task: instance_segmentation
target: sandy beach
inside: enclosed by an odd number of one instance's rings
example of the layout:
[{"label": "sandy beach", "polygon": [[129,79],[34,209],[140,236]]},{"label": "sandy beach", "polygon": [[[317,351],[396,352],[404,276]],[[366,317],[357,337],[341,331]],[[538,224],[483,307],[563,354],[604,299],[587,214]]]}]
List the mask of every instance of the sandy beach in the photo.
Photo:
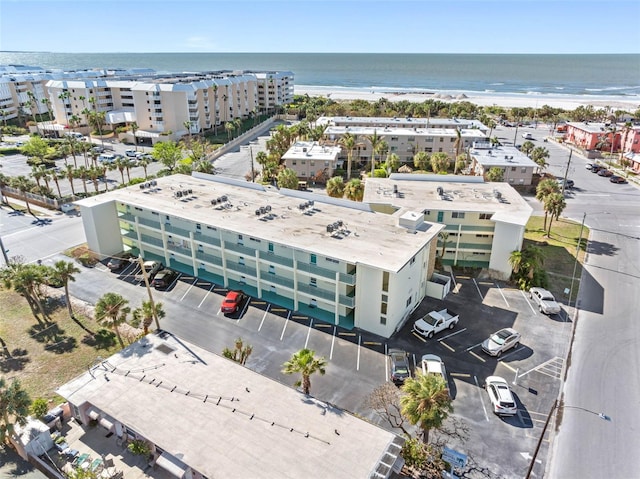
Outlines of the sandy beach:
[{"label": "sandy beach", "polygon": [[337,101],[361,99],[374,102],[382,98],[392,101],[422,102],[431,99],[447,102],[466,101],[482,106],[492,106],[528,108],[537,108],[547,105],[554,108],[561,108],[567,110],[573,110],[577,107],[591,105],[597,109],[609,107],[614,110],[622,110],[634,112],[640,107],[640,96],[632,97],[610,96],[595,96],[591,97],[584,95],[514,94],[492,92],[446,91],[423,92],[387,91],[333,87],[296,85],[293,90],[296,95],[323,96]]}]

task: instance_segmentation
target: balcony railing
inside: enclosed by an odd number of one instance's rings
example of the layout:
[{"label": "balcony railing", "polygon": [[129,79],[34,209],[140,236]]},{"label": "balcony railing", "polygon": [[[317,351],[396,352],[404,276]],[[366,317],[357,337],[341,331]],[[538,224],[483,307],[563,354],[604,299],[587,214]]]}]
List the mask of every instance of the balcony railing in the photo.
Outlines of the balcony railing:
[{"label": "balcony railing", "polygon": [[138,217],[138,223],[141,225],[159,230],[160,230],[160,223],[159,221],[146,218]]},{"label": "balcony railing", "polygon": [[244,265],[233,261],[226,261],[226,266],[228,270],[232,270],[252,277],[256,277],[256,268],[251,266]]},{"label": "balcony railing", "polygon": [[335,301],[335,292],[316,287],[309,284],[302,284],[298,281],[298,291],[309,295],[313,297],[317,297],[325,299],[331,301]]},{"label": "balcony railing", "polygon": [[222,266],[222,260],[220,257],[205,253],[200,251],[196,251],[196,258],[201,261],[202,261],[219,266]]},{"label": "balcony railing", "polygon": [[129,213],[122,213],[120,211],[118,216],[120,220],[123,220],[131,223],[135,223],[135,216]]},{"label": "balcony railing", "polygon": [[339,303],[347,307],[354,308],[355,306],[355,298],[356,297],[352,296],[339,295]]},{"label": "balcony railing", "polygon": [[218,247],[220,247],[220,240],[217,238],[212,237],[202,234],[198,234],[195,239],[197,240],[197,241]]},{"label": "balcony railing", "polygon": [[294,281],[288,278],[284,278],[280,276],[263,271],[261,271],[260,274],[261,281],[270,283],[276,286],[283,286],[292,289],[294,288]]},{"label": "balcony railing", "polygon": [[229,242],[225,242],[225,249],[253,257],[255,254],[255,249],[251,248],[238,244]]},{"label": "balcony railing", "polygon": [[167,245],[167,249],[175,253],[191,257],[192,253],[190,248],[185,246],[182,244],[178,243],[174,243],[168,242]]},{"label": "balcony railing", "polygon": [[261,254],[260,258],[262,262],[274,263],[288,267],[293,268],[293,260],[282,256],[271,253],[266,254]]},{"label": "balcony railing", "polygon": [[179,235],[185,238],[190,238],[189,233],[191,232],[187,230],[179,227],[170,225],[171,224],[165,224],[165,231],[169,232],[170,233]]},{"label": "balcony railing", "polygon": [[147,235],[141,233],[140,237],[142,242],[156,246],[163,248],[164,246],[163,242],[161,239]]}]

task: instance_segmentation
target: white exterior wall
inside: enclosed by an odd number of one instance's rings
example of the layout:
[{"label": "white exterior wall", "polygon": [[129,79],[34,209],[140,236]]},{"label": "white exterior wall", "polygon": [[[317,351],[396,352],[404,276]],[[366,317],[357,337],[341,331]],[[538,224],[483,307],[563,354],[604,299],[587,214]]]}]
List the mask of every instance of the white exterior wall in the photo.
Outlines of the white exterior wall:
[{"label": "white exterior wall", "polygon": [[120,233],[120,229],[116,211],[115,202],[110,202],[90,207],[80,206],[80,208],[86,237],[89,249],[102,255],[106,256],[115,254],[122,251],[122,239]]},{"label": "white exterior wall", "polygon": [[521,249],[525,227],[520,225],[509,223],[498,222],[495,223],[495,230],[494,239],[491,252],[491,256],[489,268],[497,272],[502,274],[501,279],[507,280],[510,277],[512,270],[508,260],[512,251]]}]

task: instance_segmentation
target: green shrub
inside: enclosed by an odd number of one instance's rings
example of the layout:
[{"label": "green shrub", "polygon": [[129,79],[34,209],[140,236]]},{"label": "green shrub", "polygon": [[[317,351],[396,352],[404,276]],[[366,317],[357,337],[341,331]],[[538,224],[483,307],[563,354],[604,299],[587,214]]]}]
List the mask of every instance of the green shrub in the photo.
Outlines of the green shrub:
[{"label": "green shrub", "polygon": [[48,404],[46,400],[42,398],[38,398],[33,401],[31,407],[31,411],[34,416],[39,419],[43,417],[47,413],[48,409]]}]

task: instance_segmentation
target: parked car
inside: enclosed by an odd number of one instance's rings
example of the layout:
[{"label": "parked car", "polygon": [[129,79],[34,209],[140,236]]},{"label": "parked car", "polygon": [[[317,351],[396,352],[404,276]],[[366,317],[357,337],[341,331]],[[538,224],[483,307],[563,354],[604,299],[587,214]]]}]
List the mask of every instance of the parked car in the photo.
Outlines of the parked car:
[{"label": "parked car", "polygon": [[627,180],[624,178],[620,176],[614,175],[612,175],[609,180],[610,182],[615,183],[622,184],[627,183]]},{"label": "parked car", "polygon": [[494,414],[502,416],[512,416],[517,414],[517,406],[512,393],[506,380],[497,376],[488,376],[485,382],[485,388],[487,391],[493,410]]},{"label": "parked car", "polygon": [[600,170],[605,169],[604,167],[596,164],[594,164],[593,166],[592,164],[591,171],[593,173],[599,173]]},{"label": "parked car", "polygon": [[225,314],[231,314],[237,312],[243,302],[246,298],[246,296],[243,292],[239,291],[232,291],[234,290],[228,292],[223,301],[221,307],[221,311]]},{"label": "parked car", "polygon": [[409,366],[409,357],[406,351],[398,349],[389,349],[388,353],[390,360],[390,378],[393,383],[397,385],[402,385],[407,378],[411,377],[411,374]]},{"label": "parked car", "polygon": [[153,279],[152,284],[156,289],[165,289],[169,287],[173,282],[177,278],[178,274],[175,270],[165,269],[158,272]]},{"label": "parked car", "polygon": [[135,150],[126,150],[124,155],[130,158],[135,158],[137,153]]},{"label": "parked car", "polygon": [[574,181],[570,179],[567,179],[566,181],[562,178],[561,178],[557,180],[557,182],[560,188],[562,189],[564,184],[565,189],[572,189],[574,186]]},{"label": "parked car", "polygon": [[606,177],[610,177],[613,176],[613,172],[612,171],[605,168],[602,168],[597,172],[598,176]]},{"label": "parked car", "polygon": [[556,314],[561,311],[561,307],[556,301],[552,293],[547,290],[543,288],[536,287],[532,287],[529,291],[529,296],[535,304],[537,304],[539,310],[543,313],[548,315],[552,314]]},{"label": "parked car", "polygon": [[592,163],[587,163],[585,166],[586,169],[588,170],[592,170],[594,166],[598,166],[596,164]]},{"label": "parked car", "polygon": [[[146,274],[147,280],[151,283],[158,272],[163,268],[163,264],[158,261],[154,261],[150,260],[143,263],[143,267]],[[136,275],[136,280],[140,281],[141,284],[144,284],[144,276],[142,272]]]},{"label": "parked car", "polygon": [[432,338],[434,334],[442,331],[446,329],[453,329],[459,320],[459,316],[455,312],[445,309],[438,311],[432,311],[428,313],[420,319],[415,322],[412,331],[425,338]]},{"label": "parked car", "polygon": [[441,377],[447,387],[447,392],[449,394],[448,381],[446,373],[446,369],[444,363],[440,357],[432,354],[427,354],[422,356],[421,365],[422,375],[435,375]]},{"label": "parked car", "polygon": [[115,272],[123,269],[126,265],[130,264],[130,259],[134,256],[130,253],[122,253],[118,255],[111,258],[107,264],[107,266],[111,271]]},{"label": "parked car", "polygon": [[92,151],[98,153],[103,153],[105,151],[103,147],[101,146],[95,146],[91,148]]},{"label": "parked car", "polygon": [[521,336],[518,332],[511,328],[503,328],[493,334],[482,343],[482,350],[491,356],[498,357],[504,352],[512,348],[517,348]]}]

